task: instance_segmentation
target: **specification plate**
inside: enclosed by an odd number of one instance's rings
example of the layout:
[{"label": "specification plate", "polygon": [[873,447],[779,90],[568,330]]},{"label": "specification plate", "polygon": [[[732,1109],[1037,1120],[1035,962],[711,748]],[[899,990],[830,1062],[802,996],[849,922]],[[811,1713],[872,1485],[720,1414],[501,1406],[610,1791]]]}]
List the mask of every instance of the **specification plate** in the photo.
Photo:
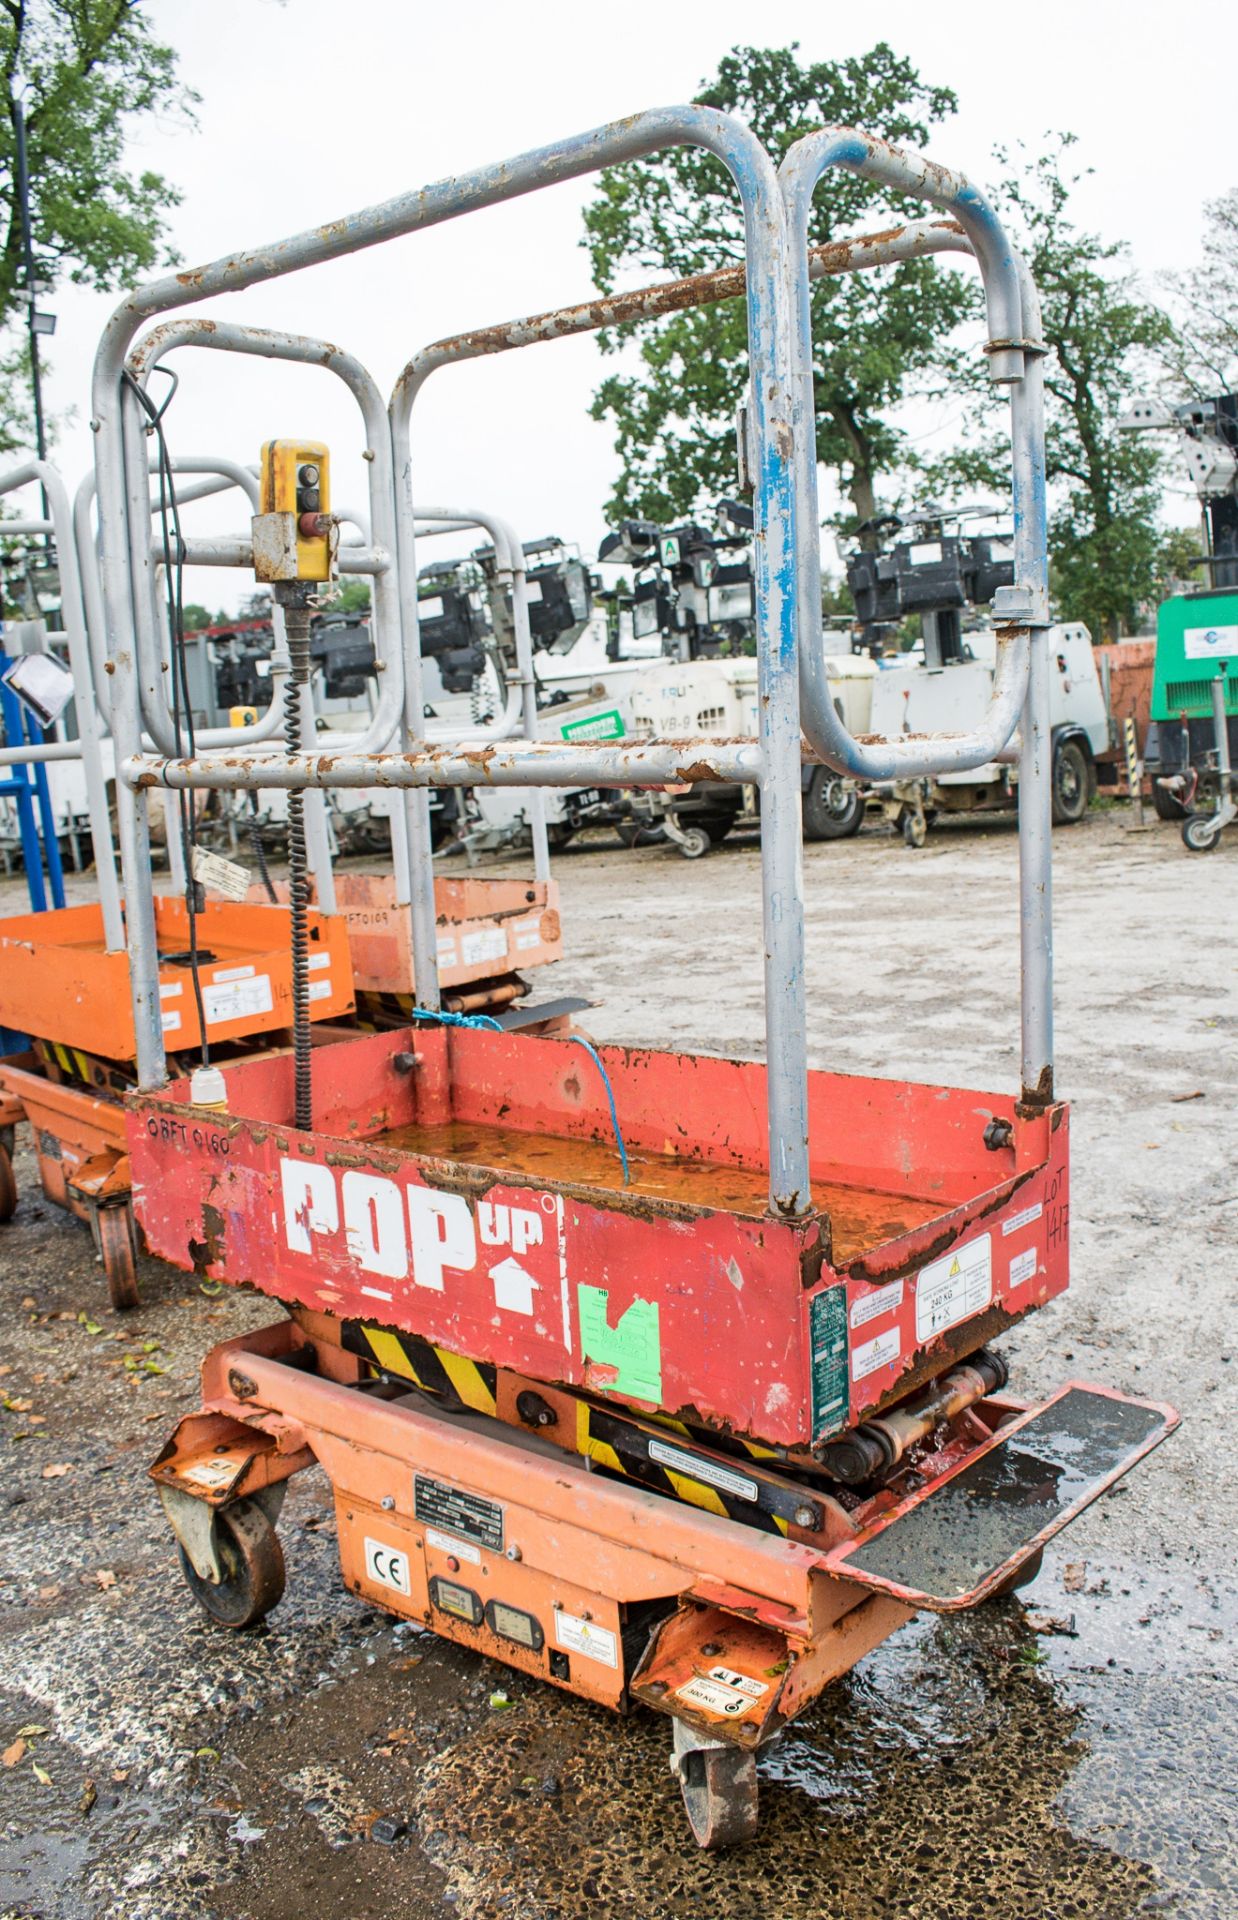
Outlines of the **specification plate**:
[{"label": "specification plate", "polygon": [[440,1529],[458,1538],[474,1542],[497,1553],[503,1551],[504,1539],[503,1507],[497,1503],[419,1474],[414,1481],[415,1517],[425,1525]]}]

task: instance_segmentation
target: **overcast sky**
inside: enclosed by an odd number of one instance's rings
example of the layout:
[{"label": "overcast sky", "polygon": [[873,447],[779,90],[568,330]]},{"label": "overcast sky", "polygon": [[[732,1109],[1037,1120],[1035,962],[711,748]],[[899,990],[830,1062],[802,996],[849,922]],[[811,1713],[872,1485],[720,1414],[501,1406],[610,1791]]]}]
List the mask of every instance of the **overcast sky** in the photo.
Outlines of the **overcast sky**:
[{"label": "overcast sky", "polygon": [[[167,174],[184,196],[170,221],[176,247],[188,264],[280,237],[358,207],[646,107],[686,101],[732,45],[800,41],[804,60],[859,54],[881,37],[959,97],[959,114],[931,143],[934,156],[986,181],[994,142],[1037,144],[1047,129],[1077,132],[1081,160],[1096,170],[1077,199],[1081,220],[1129,244],[1141,272],[1190,266],[1198,255],[1203,201],[1238,183],[1232,123],[1211,78],[1236,71],[1238,11],[1228,0],[1180,0],[1171,8],[1135,0],[1044,0],[1032,10],[959,0],[946,10],[894,0],[872,10],[792,0],[762,10],[730,0],[639,7],[554,0],[467,0],[455,6],[403,0],[152,0],[154,25],[180,52],[183,78],[202,95],[196,128],[147,124],[135,138],[132,161]],[[198,311],[313,334],[346,345],[370,367],[385,393],[409,354],[439,335],[585,297],[591,285],[579,214],[591,188],[582,180],[212,303]],[[592,340],[563,341],[435,375],[414,416],[418,496],[477,502],[510,517],[525,538],[552,531],[594,552],[615,467],[610,429],[587,418],[602,364]],[[364,501],[360,416],[331,375],[188,351],[177,357],[183,384],[166,422],[173,451],[254,460],[270,435],[311,435],[333,445],[337,505]],[[55,456],[74,487],[92,458],[87,399],[94,344],[112,301],[65,285],[56,290],[50,407],[76,410]],[[249,584],[242,576],[197,573],[187,584],[191,598],[232,605]],[[191,510],[196,529],[239,529],[246,514],[213,501]]]}]

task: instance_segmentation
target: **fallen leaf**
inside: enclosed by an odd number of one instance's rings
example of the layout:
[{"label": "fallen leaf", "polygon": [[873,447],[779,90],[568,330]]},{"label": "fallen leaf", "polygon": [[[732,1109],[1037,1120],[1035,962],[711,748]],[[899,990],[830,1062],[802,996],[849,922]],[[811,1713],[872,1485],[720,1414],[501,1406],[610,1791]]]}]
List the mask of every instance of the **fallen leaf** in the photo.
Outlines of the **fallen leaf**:
[{"label": "fallen leaf", "polygon": [[28,1421],[28,1426],[40,1426],[46,1423],[46,1416],[31,1414]]},{"label": "fallen leaf", "polygon": [[106,1590],[116,1586],[116,1574],[112,1571],[104,1569],[97,1569],[94,1575],[95,1581],[99,1588]]},{"label": "fallen leaf", "polygon": [[129,1777],[129,1769],[113,1769],[111,1776],[112,1780],[117,1783],[123,1783],[127,1781]]},{"label": "fallen leaf", "polygon": [[489,1697],[489,1704],[492,1710],[499,1711],[510,1709],[515,1703],[504,1692],[495,1690]]},{"label": "fallen leaf", "polygon": [[1178,1104],[1205,1098],[1206,1096],[1203,1090],[1195,1090],[1190,1092],[1170,1097],[1171,1103]]},{"label": "fallen leaf", "polygon": [[1025,1617],[1030,1630],[1035,1634],[1043,1636],[1058,1635],[1069,1637],[1078,1637],[1074,1615],[1058,1615],[1036,1612],[1028,1612]]},{"label": "fallen leaf", "polygon": [[102,1325],[92,1320],[88,1319],[84,1321],[85,1329],[90,1336],[101,1336],[105,1331]]},{"label": "fallen leaf", "polygon": [[0,1755],[0,1760],[6,1768],[11,1768],[19,1763],[25,1755],[27,1748],[25,1740],[18,1738]]},{"label": "fallen leaf", "polygon": [[41,1785],[48,1786],[52,1785],[52,1779],[49,1772],[36,1762],[32,1762],[32,1770],[34,1775]]},{"label": "fallen leaf", "polygon": [[79,1803],[79,1810],[84,1814],[89,1813],[96,1803],[97,1797],[97,1790],[95,1782],[90,1778],[84,1781]]},{"label": "fallen leaf", "polygon": [[8,1376],[14,1369],[10,1363],[4,1363],[0,1365],[0,1377]]},{"label": "fallen leaf", "polygon": [[33,1403],[30,1399],[12,1399],[6,1398],[3,1403],[5,1409],[14,1412],[28,1412],[32,1409]]},{"label": "fallen leaf", "polygon": [[201,1747],[195,1751],[195,1758],[216,1761],[220,1760],[220,1755],[218,1751],[210,1747]]},{"label": "fallen leaf", "polygon": [[52,1600],[58,1597],[61,1591],[59,1585],[50,1585],[39,1588],[38,1593],[39,1600]]},{"label": "fallen leaf", "polygon": [[1069,1563],[1065,1566],[1063,1576],[1063,1583],[1065,1590],[1069,1593],[1076,1593],[1082,1591],[1085,1585],[1087,1568],[1085,1562],[1079,1563]]},{"label": "fallen leaf", "polygon": [[42,1477],[47,1480],[63,1477],[72,1472],[72,1463],[62,1463],[58,1464],[49,1464],[42,1469]]},{"label": "fallen leaf", "polygon": [[45,1736],[48,1730],[46,1726],[35,1724],[28,1724],[18,1729],[17,1738],[30,1739]]}]

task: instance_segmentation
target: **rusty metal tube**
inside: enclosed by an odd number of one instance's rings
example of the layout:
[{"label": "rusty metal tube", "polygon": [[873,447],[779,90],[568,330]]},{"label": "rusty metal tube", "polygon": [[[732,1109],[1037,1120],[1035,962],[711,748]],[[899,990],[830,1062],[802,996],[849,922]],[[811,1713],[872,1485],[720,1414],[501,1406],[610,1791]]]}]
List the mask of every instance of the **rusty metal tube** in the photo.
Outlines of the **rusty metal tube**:
[{"label": "rusty metal tube", "polygon": [[643,787],[709,782],[760,783],[760,749],[750,740],[725,741],[703,736],[679,741],[603,742],[506,741],[477,748],[449,743],[404,754],[311,753],[279,758],[226,753],[190,760],[137,755],[120,764],[123,784],[136,791],[160,786],[177,789],[238,791],[257,785],[274,788],[339,787],[521,786],[525,785]]},{"label": "rusty metal tube", "polygon": [[[967,237],[953,243],[959,251],[974,251],[982,270],[988,311],[990,370],[995,382],[1021,382],[1027,361],[1028,328],[1018,259],[985,197],[963,176],[849,128],[828,128],[797,141],[785,158],[779,174],[788,210],[788,244],[796,284],[793,329],[793,384],[796,394],[796,467],[799,517],[805,526],[818,524],[815,398],[813,379],[807,224],[813,192],[827,168],[841,166],[879,184],[935,202],[955,217]],[[871,780],[903,779],[982,766],[1006,745],[1017,726],[1027,687],[1032,628],[1047,617],[1047,583],[1018,570],[1016,586],[997,596],[998,653],[991,704],[980,726],[969,733],[914,739],[854,738],[838,715],[820,649],[800,647],[800,674],[805,732],[820,758],[840,771]],[[801,629],[806,634],[820,604],[820,557],[815,541],[805,541],[800,573]],[[1016,529],[1023,509],[1021,491],[1030,464],[1027,449],[1016,448],[1014,484]],[[1013,438],[1031,427],[1031,415],[1012,409]]]},{"label": "rusty metal tube", "polygon": [[[96,704],[82,594],[81,576],[73,530],[73,516],[65,484],[59,472],[45,460],[32,459],[0,476],[0,496],[37,481],[47,501],[61,576],[61,615],[74,687],[73,701],[80,739],[75,743],[48,743],[74,746],[84,768],[88,813],[106,947],[110,951],[122,951],[126,942],[101,745],[102,728]],[[9,764],[31,756],[10,750]]]},{"label": "rusty metal tube", "polygon": [[889,1471],[901,1461],[911,1447],[991,1393],[1005,1386],[1009,1371],[1001,1357],[983,1349],[908,1400],[864,1422],[820,1451],[821,1466],[846,1485],[859,1485]]}]

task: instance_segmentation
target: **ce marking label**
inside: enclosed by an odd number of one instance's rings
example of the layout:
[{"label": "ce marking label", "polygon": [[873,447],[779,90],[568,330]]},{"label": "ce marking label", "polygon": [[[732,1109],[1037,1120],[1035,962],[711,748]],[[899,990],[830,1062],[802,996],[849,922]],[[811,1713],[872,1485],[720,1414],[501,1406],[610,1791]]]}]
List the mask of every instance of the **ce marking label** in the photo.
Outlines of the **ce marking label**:
[{"label": "ce marking label", "polygon": [[411,1592],[408,1556],[385,1543],[366,1537],[364,1541],[365,1565],[367,1577],[407,1597]]}]

